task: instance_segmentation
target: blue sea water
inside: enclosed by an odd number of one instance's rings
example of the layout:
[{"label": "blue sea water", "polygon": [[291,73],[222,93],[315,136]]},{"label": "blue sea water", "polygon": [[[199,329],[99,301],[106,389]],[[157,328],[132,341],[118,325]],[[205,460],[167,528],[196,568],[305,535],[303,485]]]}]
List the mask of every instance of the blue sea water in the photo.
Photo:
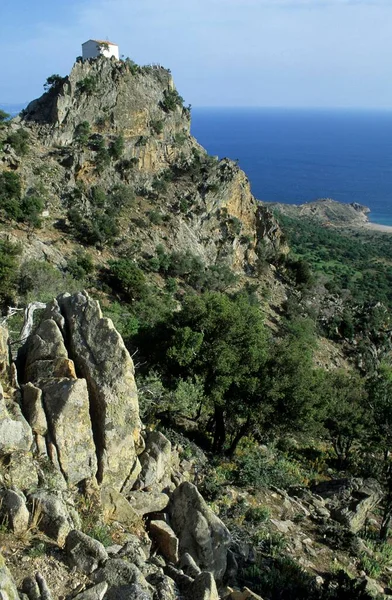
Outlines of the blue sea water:
[{"label": "blue sea water", "polygon": [[357,202],[371,208],[370,220],[377,223],[392,225],[392,111],[328,110],[245,108],[192,108],[192,133],[210,154],[237,159],[249,178],[253,193],[260,200],[276,202],[301,203],[327,197],[346,203]]}]

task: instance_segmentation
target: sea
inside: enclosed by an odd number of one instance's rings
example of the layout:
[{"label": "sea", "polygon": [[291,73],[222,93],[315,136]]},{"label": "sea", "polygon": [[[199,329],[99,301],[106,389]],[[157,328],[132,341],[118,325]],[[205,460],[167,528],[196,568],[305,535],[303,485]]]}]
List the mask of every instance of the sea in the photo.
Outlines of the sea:
[{"label": "sea", "polygon": [[252,108],[199,108],[192,108],[192,133],[211,155],[216,155],[220,158],[227,157],[238,161],[250,180],[252,191],[256,198],[264,201],[298,204],[321,198],[329,198],[346,203],[357,202],[371,208],[369,218],[372,222],[392,226],[392,111]]}]

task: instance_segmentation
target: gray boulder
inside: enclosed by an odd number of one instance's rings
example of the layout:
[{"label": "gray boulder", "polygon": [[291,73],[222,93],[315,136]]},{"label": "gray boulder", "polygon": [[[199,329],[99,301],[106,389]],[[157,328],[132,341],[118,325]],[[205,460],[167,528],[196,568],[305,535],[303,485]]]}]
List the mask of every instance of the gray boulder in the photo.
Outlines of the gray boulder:
[{"label": "gray boulder", "polygon": [[330,513],[332,518],[349,528],[352,533],[358,533],[364,525],[369,514],[379,503],[383,496],[383,492],[378,482],[371,478],[363,480],[359,478],[353,478],[349,479],[342,479],[323,482],[312,489],[312,491],[318,494],[325,500],[325,504]]},{"label": "gray boulder", "polygon": [[17,535],[23,535],[29,529],[30,514],[27,508],[25,499],[22,493],[11,490],[4,490],[0,493],[1,503],[1,515],[6,518],[7,523],[10,529]]},{"label": "gray boulder", "polygon": [[[133,598],[137,599],[145,597],[146,600],[150,600],[152,596],[152,589],[137,566],[125,560],[118,558],[110,558],[106,563],[104,567],[101,568],[92,575],[92,580],[96,583],[106,582],[109,587],[106,597],[110,600],[117,600],[121,598],[128,599]],[[140,592],[140,596],[135,596],[136,591]]]},{"label": "gray boulder", "polygon": [[157,431],[152,431],[147,434],[145,451],[140,456],[141,471],[139,476],[135,485],[135,489],[146,489],[156,491],[160,491],[170,484],[170,471],[172,456],[172,450],[170,441],[161,433]]},{"label": "gray boulder", "polygon": [[78,528],[79,524],[77,513],[72,507],[68,507],[62,497],[53,492],[49,492],[45,490],[39,490],[29,496],[29,500],[32,506],[32,512],[37,512],[39,525],[40,529],[49,537],[53,539],[62,547],[70,531]]},{"label": "gray boulder", "polygon": [[74,600],[102,600],[107,592],[108,586],[107,582],[102,582],[92,587],[77,595]]},{"label": "gray boulder", "polygon": [[85,479],[95,477],[97,470],[97,464],[95,448],[89,410],[89,398],[86,381],[82,379],[59,379],[50,381],[42,385],[43,399],[51,436],[56,446],[60,468],[70,485],[76,484]]},{"label": "gray boulder", "polygon": [[125,482],[129,482],[130,471],[134,467],[136,455],[141,448],[140,435],[141,428],[133,362],[120,335],[116,330],[111,320],[103,317],[98,302],[90,298],[86,291],[78,294],[61,296],[58,300],[66,322],[66,328],[69,333],[69,348],[77,368],[86,380],[88,386],[98,459],[98,477],[99,481],[120,491]]},{"label": "gray boulder", "polygon": [[47,421],[42,402],[42,390],[30,382],[22,387],[22,404],[24,413],[34,433],[41,436],[45,436],[48,429]]},{"label": "gray boulder", "polygon": [[4,557],[0,553],[0,598],[3,600],[19,600],[19,595],[13,578],[9,570],[6,566]]},{"label": "gray boulder", "polygon": [[66,541],[66,551],[72,565],[85,574],[90,574],[94,571],[109,558],[104,546],[98,541],[78,530],[72,530],[68,535]]},{"label": "gray boulder", "polygon": [[142,491],[135,491],[127,494],[127,499],[132,507],[139,515],[143,516],[146,514],[154,512],[161,512],[166,508],[169,502],[169,495],[162,493],[157,493]]},{"label": "gray boulder", "polygon": [[1,383],[0,386],[0,454],[10,454],[16,451],[29,451],[33,443],[33,435],[30,427],[23,415],[18,404],[10,399],[5,400]]},{"label": "gray boulder", "polygon": [[176,564],[179,559],[179,541],[174,532],[168,524],[163,521],[155,520],[150,522],[150,533],[151,537],[156,543],[162,555],[171,563]]},{"label": "gray boulder", "polygon": [[184,482],[173,492],[168,509],[172,527],[179,540],[180,554],[187,552],[191,555],[201,570],[208,570],[213,573],[216,580],[220,581],[223,577],[227,564],[227,553],[230,542],[230,535],[228,530],[219,518],[210,509],[194,485],[188,482]]},{"label": "gray boulder", "polygon": [[219,600],[219,597],[215,581],[212,573],[208,572],[203,572],[197,576],[189,590],[188,595],[188,600]]}]

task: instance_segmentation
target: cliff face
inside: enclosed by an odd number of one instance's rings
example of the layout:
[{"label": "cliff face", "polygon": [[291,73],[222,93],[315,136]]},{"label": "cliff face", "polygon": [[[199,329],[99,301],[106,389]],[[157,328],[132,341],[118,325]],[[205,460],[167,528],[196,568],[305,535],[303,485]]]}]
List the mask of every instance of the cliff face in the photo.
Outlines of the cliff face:
[{"label": "cliff face", "polygon": [[[170,72],[162,68],[138,67],[127,61],[103,59],[75,63],[69,76],[57,82],[39,99],[31,102],[23,114],[12,122],[11,130],[26,130],[30,138],[30,152],[24,157],[19,156],[6,144],[0,158],[4,169],[11,168],[21,175],[24,192],[30,193],[38,188],[46,203],[45,243],[49,243],[51,227],[55,221],[64,217],[65,209],[74,206],[88,218],[92,215],[90,190],[98,185],[107,194],[118,185],[134,198],[131,209],[118,210],[122,230],[115,244],[123,251],[131,240],[137,239],[143,253],[152,254],[159,243],[169,250],[190,251],[201,258],[206,264],[223,263],[239,273],[255,274],[258,261],[257,250],[261,243],[272,248],[275,253],[287,252],[287,248],[270,212],[259,209],[251,193],[247,177],[233,161],[211,158],[190,134],[190,110],[183,106],[182,98],[176,92]],[[161,214],[163,222],[140,226],[141,221],[148,219],[152,212]],[[43,237],[38,231],[36,238]]]}]

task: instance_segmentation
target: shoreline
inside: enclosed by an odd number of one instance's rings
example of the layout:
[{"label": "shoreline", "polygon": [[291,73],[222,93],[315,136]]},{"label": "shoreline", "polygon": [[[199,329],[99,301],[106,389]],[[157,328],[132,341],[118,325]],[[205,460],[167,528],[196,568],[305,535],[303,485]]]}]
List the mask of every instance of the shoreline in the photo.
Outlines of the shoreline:
[{"label": "shoreline", "polygon": [[363,227],[368,230],[375,231],[377,231],[387,233],[392,233],[392,225],[386,225],[375,223],[369,221],[369,222],[364,223]]}]

